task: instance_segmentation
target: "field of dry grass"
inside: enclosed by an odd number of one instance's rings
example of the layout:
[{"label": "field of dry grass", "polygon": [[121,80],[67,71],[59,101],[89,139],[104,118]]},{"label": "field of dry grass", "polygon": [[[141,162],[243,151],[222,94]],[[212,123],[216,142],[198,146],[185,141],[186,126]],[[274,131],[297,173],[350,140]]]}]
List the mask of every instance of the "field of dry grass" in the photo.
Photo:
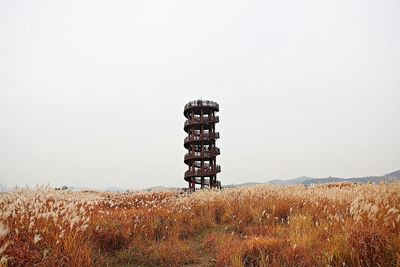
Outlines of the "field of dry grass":
[{"label": "field of dry grass", "polygon": [[227,189],[220,191],[199,191],[193,194],[165,193],[111,193],[55,191],[48,188],[38,188],[34,190],[21,190],[0,195],[0,265],[9,266],[123,266],[127,265],[152,266],[156,265],[173,266],[185,265],[198,266],[400,266],[400,183],[375,185],[352,185],[348,184],[310,187],[296,186],[263,186],[239,189]]}]

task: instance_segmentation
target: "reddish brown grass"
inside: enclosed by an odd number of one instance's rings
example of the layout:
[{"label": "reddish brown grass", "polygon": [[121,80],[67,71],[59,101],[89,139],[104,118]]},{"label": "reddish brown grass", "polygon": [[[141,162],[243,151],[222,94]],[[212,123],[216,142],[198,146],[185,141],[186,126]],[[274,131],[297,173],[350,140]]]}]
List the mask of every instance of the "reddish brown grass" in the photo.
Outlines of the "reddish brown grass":
[{"label": "reddish brown grass", "polygon": [[395,266],[400,264],[400,183],[375,185],[351,185],[304,187],[263,186],[251,188],[197,192],[193,194],[165,193],[129,193],[109,194],[90,192],[75,193],[55,191],[46,188],[13,192],[0,195],[0,266],[98,266],[131,265],[152,266],[179,266],[183,265],[204,266]]}]

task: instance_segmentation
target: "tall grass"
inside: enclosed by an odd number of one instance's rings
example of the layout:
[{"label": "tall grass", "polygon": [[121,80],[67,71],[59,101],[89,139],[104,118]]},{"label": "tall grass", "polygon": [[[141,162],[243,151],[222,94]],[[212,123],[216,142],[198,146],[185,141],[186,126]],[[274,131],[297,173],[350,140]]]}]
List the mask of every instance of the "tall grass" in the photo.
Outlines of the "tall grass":
[{"label": "tall grass", "polygon": [[113,193],[57,191],[44,187],[33,190],[21,190],[0,195],[0,265],[9,266],[49,266],[62,265],[69,266],[120,265],[133,264],[147,266],[161,265],[166,266],[192,265],[219,266],[400,266],[400,183],[374,185],[355,185],[349,184],[308,187],[300,186],[265,186],[217,191],[201,191],[191,194],[181,194],[174,192],[152,193]]}]

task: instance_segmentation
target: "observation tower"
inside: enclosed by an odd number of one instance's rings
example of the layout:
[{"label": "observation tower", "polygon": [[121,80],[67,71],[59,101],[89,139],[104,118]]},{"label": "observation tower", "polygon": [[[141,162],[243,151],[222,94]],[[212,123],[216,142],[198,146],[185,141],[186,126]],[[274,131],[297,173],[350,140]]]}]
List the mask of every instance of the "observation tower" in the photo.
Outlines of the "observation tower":
[{"label": "observation tower", "polygon": [[216,164],[216,156],[220,154],[220,149],[215,146],[216,141],[219,137],[219,133],[215,131],[215,124],[219,122],[219,117],[214,114],[219,111],[219,106],[215,101],[197,100],[186,104],[184,108],[184,115],[187,119],[184,124],[184,131],[189,134],[184,140],[184,146],[188,151],[184,158],[184,163],[189,166],[184,175],[184,179],[189,183],[189,191],[195,191],[197,185],[199,185],[201,189],[206,188],[221,188],[221,183],[217,179],[217,175],[221,170],[220,166]]}]

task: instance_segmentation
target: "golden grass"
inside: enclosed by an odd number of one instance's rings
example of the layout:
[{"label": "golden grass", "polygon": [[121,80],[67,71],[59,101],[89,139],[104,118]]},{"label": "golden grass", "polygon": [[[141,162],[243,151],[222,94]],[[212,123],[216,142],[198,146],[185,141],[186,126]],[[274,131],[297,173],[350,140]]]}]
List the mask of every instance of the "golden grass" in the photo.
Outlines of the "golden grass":
[{"label": "golden grass", "polygon": [[178,266],[182,265],[201,266],[400,266],[400,183],[356,185],[349,184],[308,187],[300,186],[265,186],[217,191],[201,191],[191,194],[180,194],[175,192],[153,193],[112,193],[55,191],[46,187],[33,190],[21,190],[0,195],[0,266],[110,266],[131,264],[145,266]]}]

